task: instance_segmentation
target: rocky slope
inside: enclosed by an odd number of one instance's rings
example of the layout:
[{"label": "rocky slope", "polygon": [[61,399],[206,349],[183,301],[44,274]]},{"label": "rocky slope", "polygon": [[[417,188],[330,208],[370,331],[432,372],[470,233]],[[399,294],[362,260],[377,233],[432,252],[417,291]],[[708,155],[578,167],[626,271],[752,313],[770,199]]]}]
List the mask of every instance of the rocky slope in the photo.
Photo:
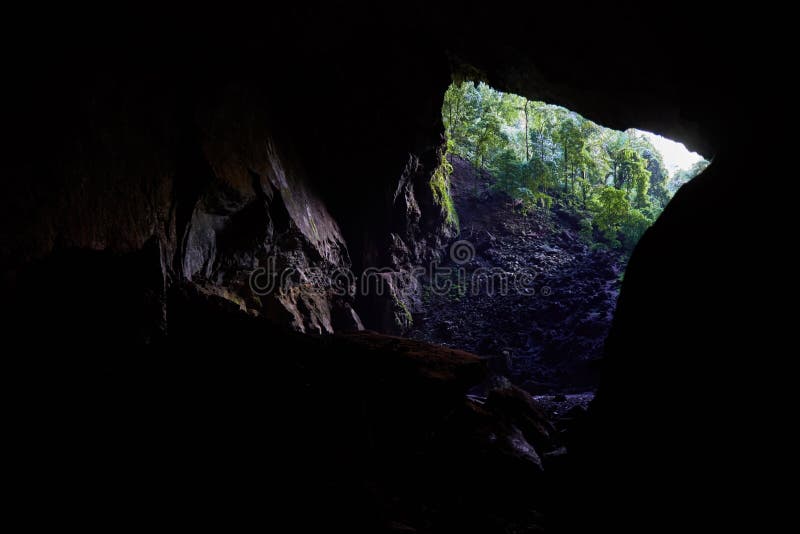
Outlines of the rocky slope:
[{"label": "rocky slope", "polygon": [[[442,265],[454,271],[462,267],[467,275],[460,286],[455,285],[445,293],[423,288],[423,310],[415,315],[409,336],[497,358],[502,372],[533,394],[588,391],[598,383],[598,363],[611,322],[624,266],[622,257],[612,252],[593,250],[578,236],[577,221],[566,212],[556,209],[551,214],[540,209],[523,216],[508,195],[492,190],[493,177],[485,172],[478,172],[465,160],[453,156],[452,194],[461,220],[461,240],[451,248],[463,247],[471,257],[467,263],[457,257]],[[511,274],[507,293],[496,283],[492,293],[485,279],[476,276],[476,269],[498,269]],[[512,275],[521,273],[531,280],[515,280]],[[514,281],[526,283],[527,287],[515,287]]]},{"label": "rocky slope", "polygon": [[[77,358],[15,359],[8,368],[15,383],[5,391],[13,400],[5,424],[15,430],[7,445],[6,480],[16,490],[9,503],[36,524],[46,524],[50,518],[100,526],[119,523],[147,525],[171,516],[184,525],[290,525],[291,532],[318,532],[346,524],[349,531],[370,534],[387,532],[474,533],[529,532],[541,525],[548,454],[561,448],[561,438],[529,395],[508,383],[488,382],[485,363],[470,353],[368,331],[319,337],[276,327],[263,317],[253,316],[224,298],[185,283],[171,287],[168,296],[172,319],[168,336],[138,351],[116,349],[112,358],[75,354]],[[466,396],[467,390],[486,383],[487,397],[479,402]],[[35,513],[44,501],[51,513]]]}]

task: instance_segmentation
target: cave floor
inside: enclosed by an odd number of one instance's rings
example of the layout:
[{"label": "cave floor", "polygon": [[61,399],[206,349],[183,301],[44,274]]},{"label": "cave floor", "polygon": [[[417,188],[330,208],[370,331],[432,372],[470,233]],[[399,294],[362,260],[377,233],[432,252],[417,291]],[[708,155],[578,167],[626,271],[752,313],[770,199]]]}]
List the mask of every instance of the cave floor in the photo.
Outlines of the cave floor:
[{"label": "cave floor", "polygon": [[[455,280],[449,292],[432,291],[429,284],[423,291],[421,310],[413,316],[414,322],[408,335],[413,338],[469,351],[484,357],[493,357],[495,369],[534,395],[580,393],[594,390],[598,379],[598,364],[612,319],[624,267],[624,258],[613,252],[591,249],[580,237],[576,219],[555,207],[550,213],[540,209],[523,216],[508,196],[490,189],[491,175],[477,172],[465,161],[453,157],[452,194],[460,217],[461,239],[473,258],[462,265],[448,258],[447,267],[464,268],[463,284]],[[524,273],[528,278],[509,279],[508,291],[487,292],[485,283],[478,289],[478,278],[473,275],[476,269],[499,268],[508,273]]]}]

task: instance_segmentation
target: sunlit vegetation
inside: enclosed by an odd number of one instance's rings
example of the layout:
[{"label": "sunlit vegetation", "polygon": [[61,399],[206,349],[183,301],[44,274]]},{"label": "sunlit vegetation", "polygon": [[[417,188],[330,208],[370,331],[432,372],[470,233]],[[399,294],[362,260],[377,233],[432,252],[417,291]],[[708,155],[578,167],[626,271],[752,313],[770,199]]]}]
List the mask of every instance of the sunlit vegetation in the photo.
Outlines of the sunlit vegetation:
[{"label": "sunlit vegetation", "polygon": [[[645,135],[633,129],[622,132],[600,126],[567,109],[495,90],[484,84],[465,83],[451,85],[446,93],[442,112],[448,140],[448,152],[465,159],[478,168],[486,169],[496,177],[494,187],[507,193],[521,206],[521,215],[525,216],[536,210],[549,211],[555,207],[578,214],[581,236],[591,245],[629,251],[659,214],[679,186],[700,172],[709,164],[702,159],[689,169],[680,169],[671,177],[661,155]],[[441,184],[432,183],[432,187],[440,189]],[[444,195],[439,195],[445,205]]]},{"label": "sunlit vegetation", "polygon": [[430,184],[434,200],[441,207],[444,214],[445,223],[453,229],[458,230],[459,226],[459,219],[449,189],[449,177],[453,170],[451,163],[447,159],[446,154],[442,154],[440,164],[434,172],[430,180]]}]

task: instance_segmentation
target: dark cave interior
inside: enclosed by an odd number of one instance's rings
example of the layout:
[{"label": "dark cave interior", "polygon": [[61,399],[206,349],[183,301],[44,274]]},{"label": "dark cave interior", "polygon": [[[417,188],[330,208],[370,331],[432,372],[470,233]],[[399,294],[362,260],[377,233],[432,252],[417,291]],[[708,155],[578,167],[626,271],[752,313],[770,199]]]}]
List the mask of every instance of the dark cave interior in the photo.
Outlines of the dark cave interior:
[{"label": "dark cave interior", "polygon": [[[511,21],[472,4],[458,10],[411,3],[402,9],[342,7],[266,8],[235,13],[122,8],[101,25],[75,8],[40,21],[15,10],[8,16],[21,24],[1,37],[9,77],[2,97],[2,259],[7,411],[4,423],[12,504],[32,526],[56,523],[100,527],[159,524],[227,527],[288,524],[290,533],[341,527],[356,532],[579,532],[606,527],[618,532],[739,524],[752,505],[749,476],[759,469],[738,459],[757,451],[765,433],[743,433],[742,426],[756,421],[759,407],[741,396],[740,384],[760,381],[754,369],[731,354],[767,352],[758,325],[766,319],[760,293],[735,290],[764,269],[739,250],[759,232],[745,183],[761,170],[749,155],[761,142],[749,127],[757,111],[737,103],[755,94],[760,67],[742,51],[749,43],[706,33],[709,18],[633,12],[628,20],[593,7],[573,14],[570,44],[548,23],[532,39],[522,21],[558,17],[539,5],[526,7]],[[453,79],[481,79],[504,91],[563,105],[612,128],[646,128],[715,158],[705,173],[681,188],[632,253],[605,348],[597,397],[567,428],[556,427],[528,394],[493,375],[485,361],[465,352],[387,334],[410,282],[388,272],[385,296],[348,297],[297,292],[266,297],[252,293],[248,275],[268,257],[297,270],[390,266],[397,272],[425,262],[454,239],[429,186],[443,144],[442,95]],[[624,55],[595,51],[598,20],[613,34],[670,47],[629,48]],[[487,394],[477,403],[466,392],[482,383]],[[665,337],[660,325],[677,317],[681,325]],[[674,40],[676,23],[692,38]],[[701,60],[669,69],[689,54]]]}]

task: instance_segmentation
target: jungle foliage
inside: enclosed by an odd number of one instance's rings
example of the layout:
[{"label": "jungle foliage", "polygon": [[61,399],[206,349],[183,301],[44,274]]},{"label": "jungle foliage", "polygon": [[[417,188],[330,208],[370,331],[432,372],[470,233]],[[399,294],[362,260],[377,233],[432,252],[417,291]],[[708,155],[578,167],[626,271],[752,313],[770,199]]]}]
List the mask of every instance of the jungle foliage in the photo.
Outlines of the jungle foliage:
[{"label": "jungle foliage", "polygon": [[709,164],[704,159],[693,167],[670,177],[660,154],[645,136],[633,129],[622,132],[600,126],[567,109],[495,90],[483,83],[453,83],[446,92],[442,112],[448,140],[448,152],[466,159],[476,167],[490,171],[496,178],[495,187],[509,194],[521,204],[523,216],[535,210],[550,210],[555,206],[579,214],[581,235],[593,245],[631,250],[643,233],[656,218],[679,185],[703,170]]}]

